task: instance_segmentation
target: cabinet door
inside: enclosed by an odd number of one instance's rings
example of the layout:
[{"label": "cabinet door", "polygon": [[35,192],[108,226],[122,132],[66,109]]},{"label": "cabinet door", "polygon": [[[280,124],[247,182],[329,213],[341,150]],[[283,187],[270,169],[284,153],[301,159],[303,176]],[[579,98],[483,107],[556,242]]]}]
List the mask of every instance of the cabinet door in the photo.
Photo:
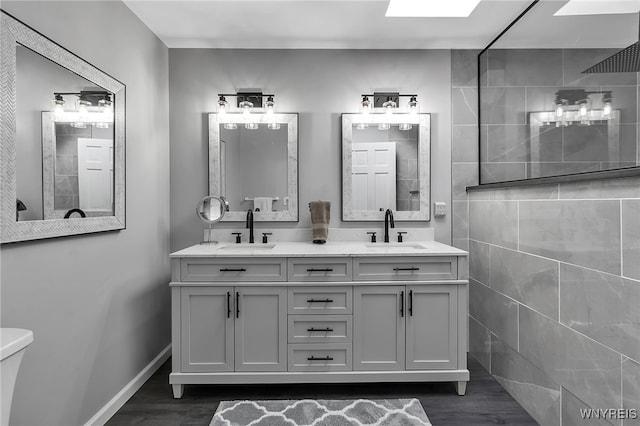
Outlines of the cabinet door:
[{"label": "cabinet door", "polygon": [[407,343],[406,368],[412,370],[455,369],[457,365],[457,285],[425,285],[423,286],[407,286],[407,313],[406,322],[407,326],[406,339]]},{"label": "cabinet door", "polygon": [[235,371],[286,371],[287,365],[287,292],[285,287],[235,287],[236,305],[235,318]]},{"label": "cabinet door", "polygon": [[233,287],[181,287],[181,336],[182,372],[203,372],[234,371],[234,319],[231,310]]},{"label": "cabinet door", "polygon": [[354,341],[353,348],[353,370],[403,370],[405,365],[405,320],[406,310],[404,298],[405,286],[355,286],[353,292],[354,307],[353,312]]}]

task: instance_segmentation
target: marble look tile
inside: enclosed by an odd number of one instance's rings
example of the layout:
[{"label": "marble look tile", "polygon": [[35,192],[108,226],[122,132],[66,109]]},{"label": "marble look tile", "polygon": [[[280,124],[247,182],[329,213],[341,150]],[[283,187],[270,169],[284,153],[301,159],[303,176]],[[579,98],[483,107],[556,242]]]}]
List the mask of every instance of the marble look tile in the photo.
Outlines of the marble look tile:
[{"label": "marble look tile", "polygon": [[526,162],[531,160],[531,146],[528,137],[528,125],[489,125],[487,137],[487,153],[486,162]]},{"label": "marble look tile", "polygon": [[67,210],[71,209],[75,207],[74,202],[74,195],[54,195],[54,210]]},{"label": "marble look tile", "polygon": [[478,184],[478,167],[477,163],[452,163],[452,200],[467,200],[466,186],[474,186]]},{"label": "marble look tile", "polygon": [[480,282],[487,284],[489,283],[490,247],[489,245],[473,240],[469,240],[469,272],[471,277]]},{"label": "marble look tile", "polygon": [[619,407],[621,398],[621,366],[619,354],[588,338],[526,307],[520,305],[519,322],[521,338],[519,352],[532,363],[545,372],[591,407]]},{"label": "marble look tile", "polygon": [[481,97],[481,112],[483,124],[526,124],[525,103],[525,89],[522,87],[488,87],[481,90],[480,99]]},{"label": "marble look tile", "polygon": [[474,240],[481,241],[509,248],[517,249],[518,241],[518,203],[514,201],[478,201],[470,203],[469,218],[470,238]]},{"label": "marble look tile", "polygon": [[608,48],[606,49],[563,49],[564,61],[564,86],[580,86],[627,85],[637,85],[637,77],[636,73],[602,73],[584,74],[581,72],[607,58],[621,49],[615,48]]},{"label": "marble look tile", "polygon": [[562,388],[562,426],[611,426],[611,423],[603,419],[583,419],[580,409],[581,410],[592,408],[604,408],[600,406],[590,407],[564,388]]},{"label": "marble look tile", "polygon": [[640,426],[640,363],[625,358],[622,362],[623,388],[623,408],[628,409],[635,409],[637,414],[637,418],[624,420],[624,426]]},{"label": "marble look tile", "polygon": [[623,275],[636,280],[640,280],[640,200],[622,200],[622,241]]},{"label": "marble look tile", "polygon": [[627,356],[634,359],[640,359],[640,300],[640,282],[625,279],[618,276],[585,269],[571,265],[562,264],[560,270],[560,319],[562,323]]},{"label": "marble look tile", "polygon": [[480,50],[451,50],[451,64],[452,70],[451,83],[452,87],[477,87],[477,61]]},{"label": "marble look tile", "polygon": [[55,168],[56,174],[61,175],[77,175],[77,156],[60,154],[61,155],[56,155],[55,164]]},{"label": "marble look tile", "polygon": [[558,162],[545,162],[541,163],[527,163],[527,177],[542,177],[557,176],[569,174],[583,173],[600,170],[600,162],[578,162],[574,163]]},{"label": "marble look tile", "polygon": [[[615,110],[619,110],[620,114],[619,119],[621,124],[636,124],[638,112],[638,104],[637,85],[631,85],[629,86],[603,86],[598,89],[600,90],[607,91],[611,91],[613,99],[612,105]],[[600,102],[593,107],[597,108]]]},{"label": "marble look tile", "polygon": [[538,185],[525,187],[505,188],[496,189],[490,192],[490,200],[521,200],[558,199],[558,185],[554,184],[552,185]]},{"label": "marble look tile", "polygon": [[487,201],[491,199],[491,196],[495,190],[496,189],[476,189],[468,192],[469,200],[472,201]]},{"label": "marble look tile", "polygon": [[632,134],[628,132],[628,126],[624,125],[625,134],[618,133],[617,147],[609,138],[609,130],[606,125],[596,124],[589,126],[581,126],[575,125],[569,126],[563,129],[563,161],[569,162],[623,161],[626,159],[635,158],[636,151],[635,128]]},{"label": "marble look tile", "polygon": [[488,59],[489,65],[488,86],[554,86],[562,84],[562,49],[490,49]]},{"label": "marble look tile", "polygon": [[556,93],[558,90],[558,86],[552,86],[548,87],[526,87],[526,109],[527,113],[538,112],[551,111],[555,104]]},{"label": "marble look tile", "polygon": [[546,125],[544,126],[532,127],[528,130],[530,135],[531,162],[560,162],[564,161],[563,154],[563,136],[564,138],[563,128],[558,128],[553,125]]},{"label": "marble look tile", "polygon": [[517,180],[523,179],[527,177],[526,167],[526,163],[522,162],[523,163],[482,163],[480,172],[481,176],[480,182],[484,184],[489,183]]},{"label": "marble look tile", "polygon": [[539,424],[547,426],[560,425],[560,385],[539,369],[524,358],[516,351],[492,334],[491,351],[491,372],[494,377],[525,409]]},{"label": "marble look tile", "polygon": [[558,287],[559,283],[559,266],[558,262],[503,248],[490,246],[490,277],[489,284],[491,288],[513,298],[539,312],[557,320],[559,319]]},{"label": "marble look tile", "polygon": [[478,157],[478,129],[477,125],[454,125],[452,128],[452,162],[475,162],[477,165]]},{"label": "marble look tile", "polygon": [[469,317],[469,354],[474,358],[489,372],[491,368],[490,358],[491,356],[491,342],[490,333],[488,329],[471,317]]},{"label": "marble look tile", "polygon": [[503,341],[515,349],[518,349],[518,303],[507,297],[472,279],[469,279],[469,314],[485,326]]},{"label": "marble look tile", "polygon": [[452,205],[453,219],[453,239],[467,239],[469,231],[468,205],[467,201],[453,201]]},{"label": "marble look tile", "polygon": [[462,239],[453,239],[453,246],[462,250],[469,251],[469,240],[466,238]]},{"label": "marble look tile", "polygon": [[477,125],[477,113],[478,105],[477,96],[478,96],[476,88],[454,88],[452,91],[452,108],[451,112],[452,116],[452,125]]},{"label": "marble look tile", "polygon": [[563,184],[559,186],[559,199],[598,199],[603,198],[607,199],[616,198],[640,198],[640,177],[632,177],[630,178],[623,178],[603,180],[595,180],[571,183]]},{"label": "marble look tile", "polygon": [[[619,275],[621,271],[620,240],[620,201],[592,201],[576,200],[540,201],[521,201],[519,208],[519,247],[520,251],[536,254],[546,257]],[[471,216],[471,231],[473,232],[473,216]]]}]

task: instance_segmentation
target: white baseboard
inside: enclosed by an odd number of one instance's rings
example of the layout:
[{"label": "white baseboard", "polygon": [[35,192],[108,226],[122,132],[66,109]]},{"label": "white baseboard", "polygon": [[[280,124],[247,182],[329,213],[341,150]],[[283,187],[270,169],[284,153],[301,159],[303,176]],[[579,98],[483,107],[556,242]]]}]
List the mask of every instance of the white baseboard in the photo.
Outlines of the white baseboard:
[{"label": "white baseboard", "polygon": [[139,390],[142,386],[161,366],[171,355],[171,344],[165,348],[135,377],[104,406],[84,425],[87,426],[102,426]]}]

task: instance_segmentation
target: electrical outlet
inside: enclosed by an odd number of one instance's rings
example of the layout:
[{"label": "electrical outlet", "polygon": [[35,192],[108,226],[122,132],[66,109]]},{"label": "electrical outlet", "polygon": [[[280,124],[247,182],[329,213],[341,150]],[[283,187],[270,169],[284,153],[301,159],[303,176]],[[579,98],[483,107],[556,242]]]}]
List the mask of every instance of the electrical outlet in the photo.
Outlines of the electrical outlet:
[{"label": "electrical outlet", "polygon": [[434,216],[439,217],[446,216],[447,212],[447,206],[445,202],[435,202],[434,205]]}]

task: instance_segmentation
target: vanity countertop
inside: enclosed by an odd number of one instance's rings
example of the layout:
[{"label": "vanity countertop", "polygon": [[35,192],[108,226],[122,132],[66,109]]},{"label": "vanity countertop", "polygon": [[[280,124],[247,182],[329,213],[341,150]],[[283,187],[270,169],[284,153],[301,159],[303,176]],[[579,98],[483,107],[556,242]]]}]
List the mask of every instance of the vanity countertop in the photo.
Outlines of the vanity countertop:
[{"label": "vanity countertop", "polygon": [[468,256],[467,252],[445,244],[434,241],[425,241],[397,243],[332,242],[330,241],[324,244],[316,244],[309,242],[278,242],[265,244],[259,243],[250,244],[246,243],[237,244],[233,243],[199,244],[180,250],[171,254],[172,258],[189,257],[240,257],[244,256],[273,257],[336,257],[369,256]]}]

